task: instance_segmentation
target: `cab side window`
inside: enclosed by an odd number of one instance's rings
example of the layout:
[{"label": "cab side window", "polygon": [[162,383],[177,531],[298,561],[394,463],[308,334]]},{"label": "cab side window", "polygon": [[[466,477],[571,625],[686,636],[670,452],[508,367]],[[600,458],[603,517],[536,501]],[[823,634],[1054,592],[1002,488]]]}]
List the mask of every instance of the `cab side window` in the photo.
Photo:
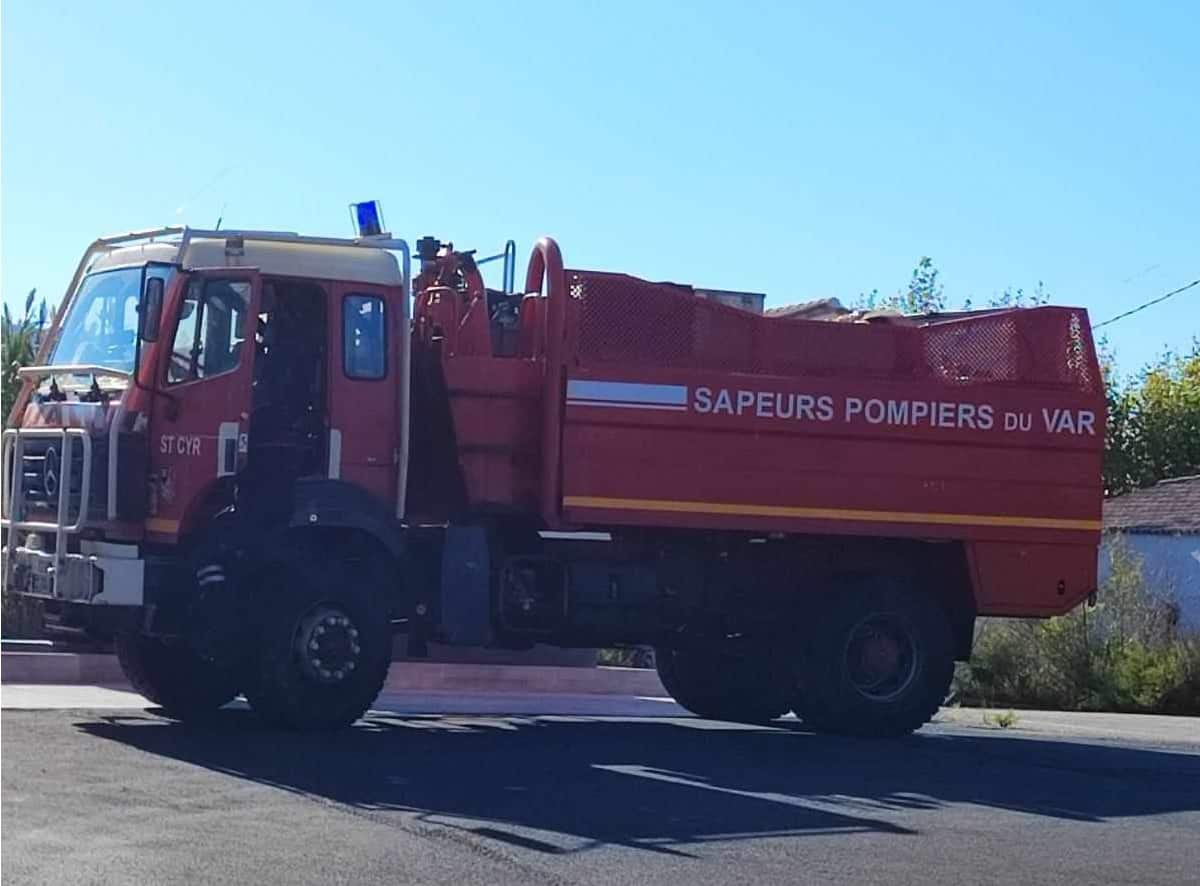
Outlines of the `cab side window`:
[{"label": "cab side window", "polygon": [[343,301],[343,354],[344,372],[349,378],[375,380],[384,378],[387,372],[385,303],[379,296],[363,294],[348,294]]},{"label": "cab side window", "polygon": [[174,384],[209,377],[233,370],[238,365],[245,338],[246,315],[251,293],[249,282],[209,279],[193,279],[189,284],[178,318],[167,374],[168,384]]}]

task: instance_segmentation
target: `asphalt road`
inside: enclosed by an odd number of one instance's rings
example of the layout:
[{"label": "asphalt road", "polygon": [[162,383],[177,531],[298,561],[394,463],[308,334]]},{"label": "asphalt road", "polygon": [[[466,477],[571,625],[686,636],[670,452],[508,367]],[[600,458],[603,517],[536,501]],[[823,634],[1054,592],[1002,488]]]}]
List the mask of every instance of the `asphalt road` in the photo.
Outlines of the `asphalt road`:
[{"label": "asphalt road", "polygon": [[[1200,881],[1200,734],[1188,741],[1116,739],[1122,721],[1091,720],[1077,730],[1071,715],[1054,715],[1051,732],[1036,726],[989,729],[949,716],[906,740],[880,743],[827,738],[805,733],[796,722],[752,729],[683,717],[376,713],[346,733],[304,737],[263,731],[246,710],[229,710],[210,728],[184,728],[135,707],[85,710],[5,710],[2,719],[3,883],[454,883],[646,883],[1083,884],[1180,884]],[[446,708],[445,701],[395,706]]]}]

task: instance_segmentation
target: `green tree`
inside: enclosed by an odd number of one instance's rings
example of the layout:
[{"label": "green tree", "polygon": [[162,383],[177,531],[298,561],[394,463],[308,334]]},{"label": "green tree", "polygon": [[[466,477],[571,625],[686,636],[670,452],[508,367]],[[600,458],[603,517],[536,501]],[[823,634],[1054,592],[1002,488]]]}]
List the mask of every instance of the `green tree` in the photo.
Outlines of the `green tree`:
[{"label": "green tree", "polygon": [[[22,385],[16,370],[34,361],[47,321],[48,310],[44,298],[38,303],[35,288],[27,295],[22,316],[15,316],[6,303],[0,314],[0,358],[2,374],[2,419],[5,425]],[[41,620],[36,608],[9,594],[6,587],[0,607],[0,631],[7,637],[35,637],[39,635]]]},{"label": "green tree", "polygon": [[1033,290],[1028,293],[1021,287],[1014,288],[1008,287],[998,296],[989,299],[988,308],[1006,308],[1035,307],[1048,304],[1050,300],[1050,295],[1046,290],[1042,281],[1038,281]]},{"label": "green tree", "polygon": [[1121,380],[1112,368],[1111,354],[1104,351],[1108,419],[1104,468],[1105,492],[1110,495],[1153,484],[1163,479],[1200,473],[1200,339],[1196,339],[1187,354],[1168,352],[1131,380]]},{"label": "green tree", "polygon": [[881,297],[877,288],[868,293],[861,293],[856,302],[858,308],[866,310],[895,310],[905,314],[922,314],[942,312],[946,307],[946,300],[943,286],[940,280],[940,273],[929,256],[922,256],[914,268],[907,286],[893,295],[885,297]]},{"label": "green tree", "polygon": [[[905,314],[926,314],[946,311],[949,306],[939,270],[929,256],[922,256],[913,269],[906,287],[890,296],[883,297],[877,288],[865,293],[861,293],[855,303],[856,307],[863,310],[885,309],[898,311]],[[1021,287],[1008,287],[1000,294],[987,300],[988,308],[1033,307],[1048,304],[1051,297],[1042,281],[1038,281],[1032,290],[1028,291]],[[967,296],[962,303],[961,310],[971,310],[973,298]]]},{"label": "green tree", "polygon": [[939,279],[940,273],[929,256],[923,256],[913,270],[907,286],[901,296],[901,308],[904,313],[936,313],[945,310],[946,302],[943,286]]},{"label": "green tree", "polygon": [[30,291],[25,302],[23,314],[18,317],[11,312],[8,305],[4,303],[0,325],[0,360],[2,364],[3,395],[1,404],[3,420],[7,425],[10,412],[20,390],[21,382],[17,375],[18,369],[31,363],[34,359],[47,323],[48,309],[45,299],[36,300],[36,288]]}]

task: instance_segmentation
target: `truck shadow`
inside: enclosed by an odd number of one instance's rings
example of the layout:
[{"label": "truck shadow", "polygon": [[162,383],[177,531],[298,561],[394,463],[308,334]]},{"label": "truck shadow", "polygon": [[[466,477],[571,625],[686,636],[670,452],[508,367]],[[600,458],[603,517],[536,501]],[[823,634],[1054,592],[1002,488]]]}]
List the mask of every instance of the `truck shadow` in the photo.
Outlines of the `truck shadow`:
[{"label": "truck shadow", "polygon": [[599,720],[579,717],[443,716],[373,714],[352,729],[328,735],[299,735],[262,730],[247,710],[226,710],[204,727],[178,725],[147,714],[110,716],[77,724],[84,733],[146,752],[347,807],[385,821],[397,815],[537,852],[561,854],[612,844],[685,856],[705,841],[870,831],[902,835],[918,834],[933,813],[948,807],[978,805],[1082,822],[1200,809],[1200,755],[982,733],[929,731],[895,742],[854,741],[808,734],[793,726],[750,728],[698,720]]}]

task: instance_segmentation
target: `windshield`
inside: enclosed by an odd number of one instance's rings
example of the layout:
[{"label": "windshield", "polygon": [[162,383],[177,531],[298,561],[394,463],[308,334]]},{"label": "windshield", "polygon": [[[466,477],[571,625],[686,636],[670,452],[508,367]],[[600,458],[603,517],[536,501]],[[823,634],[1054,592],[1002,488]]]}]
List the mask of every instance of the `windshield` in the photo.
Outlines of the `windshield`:
[{"label": "windshield", "polygon": [[58,342],[49,361],[53,365],[90,364],[130,372],[134,369],[139,303],[142,290],[143,272],[148,276],[161,276],[166,284],[174,269],[164,265],[151,265],[118,269],[89,275],[83,281],[62,326]]}]

